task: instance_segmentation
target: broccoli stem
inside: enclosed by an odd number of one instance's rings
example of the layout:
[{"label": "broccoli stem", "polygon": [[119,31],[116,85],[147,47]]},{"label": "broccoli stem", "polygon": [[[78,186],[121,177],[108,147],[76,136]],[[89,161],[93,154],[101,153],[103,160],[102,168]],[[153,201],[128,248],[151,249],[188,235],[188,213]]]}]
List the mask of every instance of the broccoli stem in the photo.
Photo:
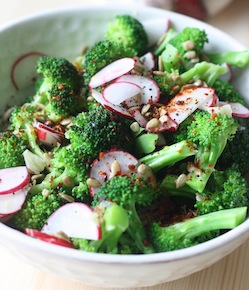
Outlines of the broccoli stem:
[{"label": "broccoli stem", "polygon": [[159,44],[155,49],[153,53],[156,56],[160,55],[165,49],[166,45],[176,34],[176,32],[173,28],[169,28],[169,29],[164,36],[162,40]]},{"label": "broccoli stem", "polygon": [[155,171],[157,171],[167,166],[172,166],[177,162],[194,155],[197,153],[195,145],[190,141],[184,140],[169,146],[165,146],[164,148],[160,150],[145,156],[139,159],[139,161],[146,164],[150,167]]},{"label": "broccoli stem", "polygon": [[208,86],[212,86],[219,76],[225,73],[226,73],[226,68],[220,66],[212,63],[209,63],[205,61],[198,63],[192,68],[188,70],[180,75],[180,80],[182,84],[186,84],[190,82],[192,80],[202,80],[206,82]]},{"label": "broccoli stem", "polygon": [[185,183],[192,188],[200,193],[203,192],[208,181],[210,176],[215,169],[215,164],[216,166],[217,161],[225,148],[227,144],[227,138],[224,138],[224,136],[222,136],[216,140],[215,144],[214,142],[210,144],[210,148],[207,148],[200,145],[198,147],[198,151],[196,155],[195,156],[195,163],[189,168],[193,167],[193,172],[188,173],[188,179]]},{"label": "broccoli stem", "polygon": [[217,64],[221,64],[226,63],[232,66],[236,66],[242,68],[246,66],[249,62],[249,54],[248,50],[243,50],[245,51],[229,51],[221,53],[205,53],[205,54],[209,59],[211,62]]}]

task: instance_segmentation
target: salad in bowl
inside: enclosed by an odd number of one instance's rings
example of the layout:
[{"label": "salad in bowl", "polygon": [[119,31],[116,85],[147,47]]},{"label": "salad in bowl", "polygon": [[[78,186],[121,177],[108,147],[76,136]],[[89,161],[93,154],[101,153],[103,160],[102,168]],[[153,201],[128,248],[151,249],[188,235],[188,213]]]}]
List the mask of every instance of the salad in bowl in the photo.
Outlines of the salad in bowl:
[{"label": "salad in bowl", "polygon": [[28,63],[33,65],[32,91],[23,93],[22,101],[13,104],[9,103],[2,115],[2,131],[0,137],[0,217],[3,224],[28,239],[56,249],[104,257],[115,257],[123,259],[172,254],[201,246],[219,239],[243,225],[247,221],[248,201],[248,188],[246,176],[248,169],[248,128],[249,108],[239,85],[243,78],[238,79],[249,64],[249,51],[245,49],[210,49],[210,36],[208,28],[198,26],[198,22],[179,27],[171,19],[172,11],[162,17],[147,19],[121,11],[112,14],[105,23],[103,30],[98,38],[82,47],[82,52],[72,58],[41,50],[35,50],[21,55],[12,63],[10,81],[15,91],[21,91],[18,72]]}]

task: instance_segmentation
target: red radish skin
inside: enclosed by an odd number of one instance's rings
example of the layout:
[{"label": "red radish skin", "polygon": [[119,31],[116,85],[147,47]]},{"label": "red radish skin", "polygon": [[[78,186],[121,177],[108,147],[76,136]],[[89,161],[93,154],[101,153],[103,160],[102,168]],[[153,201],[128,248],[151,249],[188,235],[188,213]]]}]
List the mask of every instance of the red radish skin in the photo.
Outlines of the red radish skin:
[{"label": "red radish skin", "polygon": [[45,54],[40,52],[32,51],[34,52],[29,52],[22,55],[17,59],[16,59],[11,68],[10,77],[13,85],[18,92],[19,88],[19,87],[16,81],[15,76],[15,72],[18,65],[26,59],[35,56],[37,58],[44,56],[45,56]]},{"label": "red radish skin", "polygon": [[8,217],[11,215],[12,215],[20,210],[26,199],[27,194],[30,189],[30,186],[27,186],[23,188],[12,192],[12,193],[1,195],[0,196],[0,218]]},{"label": "red radish skin", "polygon": [[36,128],[37,137],[42,143],[53,147],[57,145],[56,144],[61,142],[64,137],[64,134],[55,130],[48,126],[40,122],[36,121],[33,124],[34,128]]},{"label": "red radish skin", "polygon": [[60,238],[52,235],[49,235],[40,231],[34,229],[26,228],[25,231],[26,234],[32,237],[48,243],[57,245],[70,248],[74,248],[71,242],[65,239]]},{"label": "red radish skin", "polygon": [[249,118],[249,109],[245,107],[245,106],[240,103],[225,102],[219,101],[218,104],[219,106],[230,105],[232,110],[232,115],[238,117],[245,118]]},{"label": "red radish skin", "polygon": [[[128,174],[132,172],[136,172],[136,168],[138,164],[138,161],[134,156],[127,152],[125,152],[121,150],[111,150],[100,155],[99,158],[94,161],[91,168],[90,172],[89,177],[95,179],[102,185],[106,180],[110,179],[110,178],[112,171],[111,167],[115,160],[119,163],[121,170],[122,171],[117,174],[122,175]],[[90,192],[92,196],[97,192],[98,188],[95,188],[91,187]]]},{"label": "red radish skin", "polygon": [[127,119],[133,119],[132,115],[128,112],[128,110],[123,107],[118,105],[114,105],[106,101],[105,100],[102,95],[101,93],[100,93],[96,90],[92,89],[91,92],[91,96],[99,103],[107,109],[114,113],[115,113],[120,116]]},{"label": "red radish skin", "polygon": [[30,175],[26,166],[18,166],[20,167],[16,167],[1,169],[0,172],[0,196],[15,192],[23,188],[29,184],[30,180]]},{"label": "red radish skin", "polygon": [[142,88],[141,97],[141,104],[154,104],[158,102],[160,97],[160,91],[158,86],[156,82],[152,79],[144,76],[136,75],[123,75],[116,80],[116,82],[128,82],[133,83],[141,87]]},{"label": "red radish skin", "polygon": [[142,88],[136,84],[129,82],[123,81],[125,82],[118,82],[112,83],[106,87],[104,89],[102,94],[104,99],[106,101],[115,105],[119,105],[126,100],[131,98],[139,94],[142,90]]},{"label": "red radish skin", "polygon": [[113,80],[129,72],[134,68],[136,63],[134,59],[132,58],[123,58],[113,62],[102,69],[94,75],[91,79],[89,83],[89,87],[91,88],[95,88]]},{"label": "red radish skin", "polygon": [[62,206],[53,213],[48,219],[46,223],[43,227],[41,231],[44,233],[51,235],[55,235],[60,232],[65,233],[68,237],[73,238],[82,238],[92,240],[97,240],[101,239],[101,229],[100,225],[94,220],[95,214],[91,207],[83,203],[79,202],[71,202],[73,203],[68,203]]}]

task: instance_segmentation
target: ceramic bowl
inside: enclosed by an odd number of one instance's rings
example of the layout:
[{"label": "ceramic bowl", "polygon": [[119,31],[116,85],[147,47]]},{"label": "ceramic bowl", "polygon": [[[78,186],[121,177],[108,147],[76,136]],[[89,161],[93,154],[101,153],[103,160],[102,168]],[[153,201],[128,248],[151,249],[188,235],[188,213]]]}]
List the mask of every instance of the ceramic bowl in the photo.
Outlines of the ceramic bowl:
[{"label": "ceramic bowl", "polygon": [[[207,47],[210,51],[241,50],[245,48],[234,39],[215,28],[191,18],[163,10],[153,8],[136,6],[132,8],[125,6],[106,5],[100,6],[89,5],[63,8],[44,12],[23,18],[5,26],[0,29],[0,41],[1,45],[0,62],[0,106],[2,114],[7,105],[19,103],[22,98],[33,92],[33,78],[35,74],[35,63],[37,56],[42,53],[55,56],[62,56],[72,60],[80,53],[83,46],[92,44],[102,37],[107,22],[118,14],[128,13],[142,20],[153,18],[168,17],[176,29],[181,29],[185,26],[193,26],[205,29],[209,36],[209,43]],[[249,236],[249,220],[246,220],[243,224],[221,236],[212,240],[193,247],[171,252],[142,255],[116,255],[89,253],[53,245],[34,239],[3,224],[0,224],[0,244],[19,259],[29,263],[42,270],[87,284],[102,287],[139,287],[153,285],[181,278],[208,267],[230,253],[243,243]],[[236,81],[237,87],[244,96],[249,98],[249,69],[245,69]]]}]

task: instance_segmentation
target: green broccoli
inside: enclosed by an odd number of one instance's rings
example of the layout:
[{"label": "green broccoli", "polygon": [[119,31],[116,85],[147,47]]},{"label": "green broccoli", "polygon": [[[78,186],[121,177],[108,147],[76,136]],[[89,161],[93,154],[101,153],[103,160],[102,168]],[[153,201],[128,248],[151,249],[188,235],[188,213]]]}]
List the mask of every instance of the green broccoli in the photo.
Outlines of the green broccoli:
[{"label": "green broccoli", "polygon": [[247,118],[242,118],[234,117],[237,121],[239,125],[239,127],[236,133],[234,138],[230,141],[228,141],[227,145],[224,150],[218,161],[217,166],[221,168],[221,169],[225,169],[233,164],[237,164],[239,170],[242,174],[246,174],[249,169],[249,161],[248,163],[249,157],[249,119]]},{"label": "green broccoli", "polygon": [[58,58],[46,56],[40,58],[37,62],[37,72],[43,74],[43,80],[40,84],[37,90],[36,94],[32,103],[33,106],[38,105],[43,106],[44,109],[48,118],[54,121],[57,121],[69,116],[75,115],[81,111],[84,107],[83,97],[81,95],[82,81],[81,77],[76,68],[73,64],[64,58]]},{"label": "green broccoli", "polygon": [[226,63],[231,66],[235,66],[241,68],[245,67],[249,62],[249,50],[245,50],[241,51],[228,51],[219,53],[215,53],[205,52],[205,57],[211,62],[217,64],[221,64]]},{"label": "green broccoli", "polygon": [[114,42],[107,40],[102,40],[97,42],[86,52],[85,57],[83,63],[83,73],[84,83],[86,86],[89,84],[91,77],[95,75],[96,73],[109,64],[115,61],[124,57],[134,57],[134,51],[120,43]]},{"label": "green broccoli", "polygon": [[154,72],[154,79],[158,85],[163,95],[173,96],[179,92],[182,86],[186,85],[190,83],[194,83],[196,81],[204,81],[207,85],[211,87],[218,78],[218,77],[226,72],[226,70],[224,67],[203,61],[198,63],[193,67],[186,71],[180,74],[175,71],[171,73],[167,72]]},{"label": "green broccoli", "polygon": [[154,188],[151,184],[141,178],[137,178],[132,174],[129,176],[116,176],[109,180],[108,180],[102,185],[94,196],[93,201],[93,206],[95,206],[102,200],[110,201],[117,204],[123,208],[128,212],[129,218],[129,225],[126,231],[141,253],[149,253],[153,252],[153,248],[147,243],[147,237],[145,229],[143,224],[139,216],[138,211],[138,207],[148,206],[155,200],[158,195],[158,190]]},{"label": "green broccoli", "polygon": [[34,229],[41,230],[50,215],[61,206],[67,202],[66,200],[61,197],[57,189],[54,190],[54,191],[47,195],[40,193],[36,194],[28,193],[26,200],[21,210],[14,215],[12,221],[11,219],[11,224],[16,228],[22,231],[26,228],[30,228]]},{"label": "green broccoli", "polygon": [[[225,114],[217,113],[219,114],[211,114],[206,111],[197,111],[189,117],[191,121],[187,120],[185,121],[191,123],[185,127],[187,131],[187,140],[191,140],[196,146],[198,151],[193,162],[189,162],[188,169],[189,173],[188,176],[187,184],[194,189],[199,192],[203,191],[210,176],[214,170],[217,162],[227,144],[228,140],[232,140],[238,128],[238,124],[234,118]],[[184,137],[185,134],[179,128],[180,133]]]},{"label": "green broccoli", "polygon": [[23,156],[23,152],[27,149],[28,145],[26,141],[24,139],[20,138],[19,138],[10,131],[6,131],[0,134],[0,169],[13,167],[25,165],[24,157]]},{"label": "green broccoli", "polygon": [[99,207],[101,207],[101,211],[105,211],[104,212],[101,223],[101,240],[89,240],[77,238],[71,238],[73,244],[76,249],[79,249],[84,251],[114,254],[120,253],[120,248],[122,248],[120,241],[124,233],[127,229],[129,225],[129,217],[127,211],[120,206],[119,205],[110,203],[110,204],[104,206],[100,204]]},{"label": "green broccoli", "polygon": [[177,31],[174,28],[170,27],[167,31],[162,37],[162,38],[159,42],[154,49],[153,53],[156,57],[157,56],[161,55],[163,51],[164,51],[166,46],[169,42],[172,39],[177,35]]},{"label": "green broccoli", "polygon": [[168,146],[164,146],[163,148],[159,150],[144,156],[144,157],[140,158],[139,161],[146,164],[147,165],[155,171],[155,172],[167,166],[172,166],[176,163],[180,161],[196,154],[197,152],[195,145],[190,141],[183,140],[179,142]]},{"label": "green broccoli", "polygon": [[195,207],[197,209],[198,215],[200,215],[220,210],[233,208],[247,206],[248,204],[248,191],[247,182],[245,178],[241,176],[241,173],[237,170],[236,166],[232,166],[224,171],[215,171],[212,175],[203,193],[201,194],[196,202]]},{"label": "green broccoli", "polygon": [[119,43],[133,50],[135,55],[140,55],[144,54],[147,50],[148,46],[148,37],[144,28],[140,21],[133,17],[129,15],[117,15],[114,20],[108,23],[107,29],[105,33],[105,38],[110,41]]},{"label": "green broccoli", "polygon": [[244,99],[236,88],[230,83],[229,82],[218,79],[212,84],[212,88],[214,88],[219,100],[221,101],[230,102],[237,102],[242,104],[245,105],[245,101]]},{"label": "green broccoli", "polygon": [[241,224],[246,218],[247,211],[247,207],[239,207],[237,208],[222,210],[199,216],[195,217],[167,226],[162,226],[156,222],[152,223],[150,230],[150,240],[152,244],[157,252],[166,252],[193,246],[201,243],[206,241],[219,235],[221,230],[227,230],[232,229]]},{"label": "green broccoli", "polygon": [[131,151],[132,147],[132,132],[127,122],[122,118],[113,113],[106,109],[102,106],[97,106],[88,112],[83,112],[77,115],[73,120],[72,125],[66,133],[67,138],[69,139],[71,143],[73,148],[79,148],[86,157],[93,159],[97,158],[100,152],[103,152],[112,149],[122,149],[126,151]]}]

